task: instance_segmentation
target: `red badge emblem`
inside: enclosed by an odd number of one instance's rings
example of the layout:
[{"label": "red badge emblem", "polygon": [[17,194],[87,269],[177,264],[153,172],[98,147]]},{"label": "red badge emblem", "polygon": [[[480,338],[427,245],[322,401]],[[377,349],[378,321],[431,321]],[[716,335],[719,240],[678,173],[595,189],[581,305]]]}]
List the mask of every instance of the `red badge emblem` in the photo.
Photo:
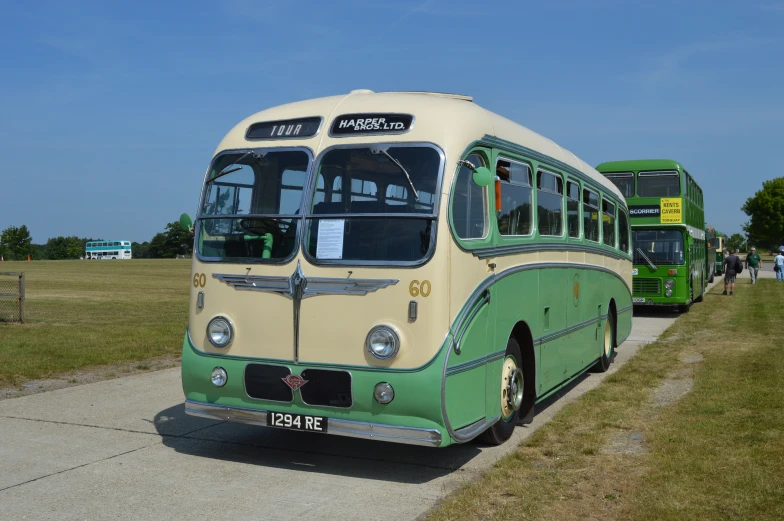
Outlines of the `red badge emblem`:
[{"label": "red badge emblem", "polygon": [[286,377],[282,379],[286,385],[290,387],[293,391],[296,391],[306,384],[308,381],[304,379],[298,375],[291,375],[291,374]]}]

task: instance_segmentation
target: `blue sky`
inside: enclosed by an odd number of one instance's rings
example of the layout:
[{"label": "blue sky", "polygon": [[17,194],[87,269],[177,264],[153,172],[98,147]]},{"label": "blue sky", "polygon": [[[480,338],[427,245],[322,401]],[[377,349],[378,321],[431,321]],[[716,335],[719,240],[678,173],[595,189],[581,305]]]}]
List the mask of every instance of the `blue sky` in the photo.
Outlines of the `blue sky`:
[{"label": "blue sky", "polygon": [[778,154],[784,141],[784,1],[753,2],[626,2],[609,0],[532,2],[363,1],[297,2],[270,1],[180,2],[0,2],[0,151],[4,162],[0,179],[0,227],[26,224],[38,244],[57,234],[146,241],[182,212],[195,213],[202,177],[218,141],[237,121],[259,110],[286,102],[347,92],[353,89],[446,91],[473,95],[475,102],[551,138],[592,165],[608,160],[665,157],[681,161],[704,188],[708,222],[727,233],[739,232],[746,217],[739,208],[768,179],[782,175]]}]

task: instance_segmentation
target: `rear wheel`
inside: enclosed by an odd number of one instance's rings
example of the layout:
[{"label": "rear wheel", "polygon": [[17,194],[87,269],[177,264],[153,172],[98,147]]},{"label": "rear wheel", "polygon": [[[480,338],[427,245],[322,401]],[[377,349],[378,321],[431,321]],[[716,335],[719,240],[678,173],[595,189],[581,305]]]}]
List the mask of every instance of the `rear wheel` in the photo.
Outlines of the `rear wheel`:
[{"label": "rear wheel", "polygon": [[483,433],[481,439],[486,443],[492,445],[500,445],[509,439],[512,435],[519,416],[519,411],[523,402],[524,390],[524,385],[521,361],[521,353],[519,345],[514,338],[510,337],[507,343],[506,354],[502,366],[499,397],[500,401],[500,419],[491,427]]},{"label": "rear wheel", "polygon": [[708,281],[710,283],[714,282],[715,270],[715,266],[712,272]]},{"label": "rear wheel", "polygon": [[603,338],[602,353],[594,368],[595,372],[606,372],[611,365],[615,350],[614,340],[615,336],[615,319],[612,313],[609,313],[605,325]]}]

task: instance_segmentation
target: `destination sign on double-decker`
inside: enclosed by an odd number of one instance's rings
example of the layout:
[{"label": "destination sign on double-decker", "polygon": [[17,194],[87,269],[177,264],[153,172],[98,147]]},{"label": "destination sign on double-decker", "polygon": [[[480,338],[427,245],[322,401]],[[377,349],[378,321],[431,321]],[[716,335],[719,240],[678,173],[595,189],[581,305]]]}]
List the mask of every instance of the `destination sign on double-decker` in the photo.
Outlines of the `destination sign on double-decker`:
[{"label": "destination sign on double-decker", "polygon": [[629,206],[629,215],[632,217],[657,217],[661,215],[661,210],[659,205],[639,205],[635,206]]},{"label": "destination sign on double-decker", "polygon": [[246,132],[246,139],[281,139],[304,138],[314,136],[318,132],[321,122],[322,117],[309,117],[303,118],[253,123]]},{"label": "destination sign on double-decker", "polygon": [[364,134],[397,134],[407,132],[411,127],[414,119],[412,115],[400,114],[369,113],[367,114],[347,114],[336,117],[332,124],[330,133],[335,136],[344,136]]}]

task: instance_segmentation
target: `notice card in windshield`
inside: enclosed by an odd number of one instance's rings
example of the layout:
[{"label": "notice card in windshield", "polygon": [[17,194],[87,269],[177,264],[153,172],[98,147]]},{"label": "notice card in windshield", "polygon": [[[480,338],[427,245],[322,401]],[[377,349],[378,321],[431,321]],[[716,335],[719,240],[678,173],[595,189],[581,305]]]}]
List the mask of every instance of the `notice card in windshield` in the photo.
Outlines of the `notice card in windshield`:
[{"label": "notice card in windshield", "polygon": [[345,219],[321,219],[319,224],[316,255],[317,259],[342,259]]}]

